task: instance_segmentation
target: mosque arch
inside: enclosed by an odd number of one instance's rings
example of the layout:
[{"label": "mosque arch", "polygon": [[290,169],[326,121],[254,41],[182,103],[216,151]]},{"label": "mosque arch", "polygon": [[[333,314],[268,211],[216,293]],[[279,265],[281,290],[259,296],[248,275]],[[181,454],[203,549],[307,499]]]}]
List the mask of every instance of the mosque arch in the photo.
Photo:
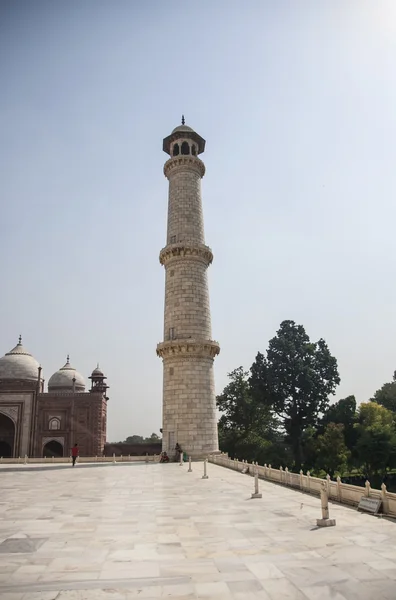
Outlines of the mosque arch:
[{"label": "mosque arch", "polygon": [[14,457],[15,435],[15,425],[12,419],[6,415],[0,412],[0,456],[4,458],[9,458]]},{"label": "mosque arch", "polygon": [[54,458],[63,457],[64,455],[64,449],[62,444],[58,441],[54,440],[49,440],[43,447],[43,457],[48,458],[49,458],[56,457]]},{"label": "mosque arch", "polygon": [[180,150],[178,142],[177,144],[176,142],[173,146],[173,156],[175,156],[179,155]]},{"label": "mosque arch", "polygon": [[190,154],[190,148],[188,142],[184,141],[181,146],[181,153],[182,155],[186,155]]},{"label": "mosque arch", "polygon": [[52,430],[57,430],[61,429],[61,423],[59,418],[55,417],[53,418],[51,418],[49,422],[49,429]]}]

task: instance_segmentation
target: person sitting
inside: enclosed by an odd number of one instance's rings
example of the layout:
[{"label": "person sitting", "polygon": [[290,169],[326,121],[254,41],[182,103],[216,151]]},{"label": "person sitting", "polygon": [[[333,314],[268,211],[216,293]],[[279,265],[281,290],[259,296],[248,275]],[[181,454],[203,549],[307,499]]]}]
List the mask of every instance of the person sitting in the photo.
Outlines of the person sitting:
[{"label": "person sitting", "polygon": [[161,463],[167,463],[169,462],[169,458],[167,454],[167,452],[163,451],[162,453],[161,451],[160,462]]}]

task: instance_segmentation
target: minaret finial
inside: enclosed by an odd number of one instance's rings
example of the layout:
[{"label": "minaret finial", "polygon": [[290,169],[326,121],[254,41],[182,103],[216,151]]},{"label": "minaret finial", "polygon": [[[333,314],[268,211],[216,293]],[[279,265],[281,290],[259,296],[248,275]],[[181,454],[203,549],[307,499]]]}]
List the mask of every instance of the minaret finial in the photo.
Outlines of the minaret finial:
[{"label": "minaret finial", "polygon": [[21,345],[22,343],[22,337],[20,334],[19,337],[18,344]]},{"label": "minaret finial", "polygon": [[97,364],[97,369],[99,369],[99,361]]},{"label": "minaret finial", "polygon": [[69,354],[67,354],[67,363],[69,363]]},{"label": "minaret finial", "polygon": [[185,123],[185,118],[183,113],[182,118],[182,122],[181,120],[183,126]]}]

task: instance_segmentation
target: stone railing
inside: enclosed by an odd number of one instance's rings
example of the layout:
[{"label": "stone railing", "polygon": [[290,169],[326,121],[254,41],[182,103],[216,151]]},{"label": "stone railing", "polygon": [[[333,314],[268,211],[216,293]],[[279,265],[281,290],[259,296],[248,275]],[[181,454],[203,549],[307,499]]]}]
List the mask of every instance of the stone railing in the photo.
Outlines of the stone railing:
[{"label": "stone railing", "polygon": [[[151,455],[133,456],[129,455],[123,456],[116,456],[114,455],[105,457],[101,456],[87,457],[79,456],[77,462],[80,463],[110,463],[133,462],[159,462],[159,455]],[[24,456],[26,457],[10,458],[6,458],[0,457],[0,466],[3,464],[33,464],[72,463],[72,457],[48,457],[39,458]]]},{"label": "stone railing", "polygon": [[[276,469],[267,464],[261,466],[254,462],[250,463],[229,458],[226,454],[210,455],[208,459],[212,463],[241,472],[253,474],[256,469],[260,478],[314,495],[319,496],[323,479],[311,476],[309,471],[304,475],[302,471],[295,473],[290,472],[287,467]],[[369,481],[366,481],[365,487],[358,486],[342,483],[339,476],[334,482],[328,474],[326,478],[328,498],[330,500],[354,506],[358,506],[362,496],[379,499],[381,498],[382,504],[382,514],[396,517],[396,494],[388,492],[385,484],[382,484],[381,490],[371,488]]]}]

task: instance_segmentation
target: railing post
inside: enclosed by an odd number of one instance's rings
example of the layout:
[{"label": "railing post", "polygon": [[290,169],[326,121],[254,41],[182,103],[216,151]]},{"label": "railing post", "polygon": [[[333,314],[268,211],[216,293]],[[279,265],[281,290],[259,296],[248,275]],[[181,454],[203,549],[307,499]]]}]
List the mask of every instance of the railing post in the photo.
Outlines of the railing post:
[{"label": "railing post", "polygon": [[254,469],[254,493],[252,493],[251,498],[253,499],[262,498],[262,494],[259,491],[258,472],[257,465]]},{"label": "railing post", "polygon": [[116,460],[115,453],[113,453],[113,464],[116,464]]},{"label": "railing post", "polygon": [[282,485],[283,481],[283,467],[281,466],[279,467],[280,475],[280,482]]},{"label": "railing post", "polygon": [[365,482],[365,495],[366,497],[370,497],[370,483],[367,479]]},{"label": "railing post", "polygon": [[268,469],[268,479],[270,480],[272,479],[271,474],[272,476],[272,469],[271,464],[269,464]]},{"label": "railing post", "polygon": [[389,512],[388,502],[387,493],[387,489],[385,483],[382,483],[381,488],[382,511],[384,514],[388,514]]},{"label": "railing post", "polygon": [[191,458],[191,456],[189,456],[189,467],[188,472],[192,472],[191,463],[192,463]]},{"label": "railing post", "polygon": [[204,459],[204,473],[202,477],[202,479],[208,479],[207,470],[207,459]]},{"label": "railing post", "polygon": [[307,487],[309,494],[310,492],[310,472],[308,469],[307,474]]},{"label": "railing post", "polygon": [[337,476],[337,493],[338,501],[341,502],[342,500],[342,484],[340,476]]},{"label": "railing post", "polygon": [[303,472],[301,468],[299,474],[299,480],[300,488],[302,491],[303,487]]},{"label": "railing post", "polygon": [[327,474],[326,476],[326,480],[327,492],[329,498],[331,495],[331,488],[330,484],[331,478],[329,474]]},{"label": "railing post", "polygon": [[285,470],[285,484],[287,487],[288,483],[288,467],[286,467]]},{"label": "railing post", "polygon": [[321,489],[320,494],[321,500],[322,518],[317,520],[317,526],[322,527],[335,526],[337,522],[333,519],[329,519],[328,495],[327,490],[327,484],[324,480],[321,485]]}]

